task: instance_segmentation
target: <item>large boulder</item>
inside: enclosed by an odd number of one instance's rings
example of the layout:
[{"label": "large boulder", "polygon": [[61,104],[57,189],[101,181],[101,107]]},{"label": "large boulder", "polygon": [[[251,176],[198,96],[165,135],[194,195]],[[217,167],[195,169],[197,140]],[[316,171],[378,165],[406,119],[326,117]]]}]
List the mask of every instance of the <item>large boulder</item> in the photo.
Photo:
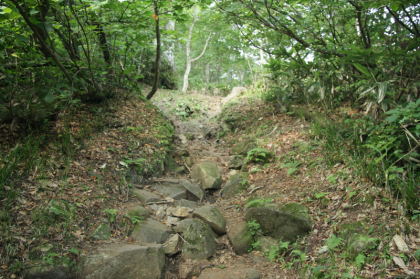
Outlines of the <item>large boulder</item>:
[{"label": "large boulder", "polygon": [[250,250],[252,249],[252,244],[254,241],[253,236],[246,222],[242,221],[231,228],[228,233],[228,236],[235,252],[236,254],[241,255],[245,254],[246,253]]},{"label": "large boulder", "polygon": [[244,177],[245,176],[241,173],[234,175],[229,182],[227,182],[222,191],[222,197],[225,199],[234,197],[236,195],[249,186],[249,181]]},{"label": "large boulder", "polygon": [[247,156],[248,151],[258,147],[254,139],[247,139],[240,142],[233,147],[232,146],[231,153],[233,155],[238,155]]},{"label": "large boulder", "polygon": [[198,179],[201,183],[201,187],[204,189],[220,189],[221,187],[221,174],[216,164],[209,162],[204,162],[193,166],[191,174],[191,178],[196,179]]},{"label": "large boulder", "polygon": [[305,236],[312,230],[312,222],[308,210],[305,206],[296,203],[286,204],[287,205],[270,204],[254,202],[252,205],[245,210],[245,220],[250,222],[255,221],[259,224],[263,235],[269,236],[284,241],[296,242],[298,236]]},{"label": "large boulder", "polygon": [[256,269],[244,266],[240,266],[238,267],[234,267],[222,269],[207,269],[203,271],[197,279],[221,279],[219,278],[228,279],[258,279],[262,278],[262,277],[261,273],[257,270]]},{"label": "large boulder", "polygon": [[184,241],[182,252],[182,256],[183,258],[195,260],[196,259],[207,259],[211,257],[214,253],[216,249],[216,243],[214,233],[209,225],[205,224],[198,220],[194,219],[187,219],[182,222],[182,229]]},{"label": "large boulder", "polygon": [[130,278],[153,279],[157,279],[162,278],[165,265],[165,253],[162,245],[156,244],[149,244],[146,246],[142,246],[134,244],[124,244],[121,245],[104,248],[98,250],[98,254],[87,256],[83,269],[83,278],[90,279],[100,279],[104,278],[123,279]]},{"label": "large boulder", "polygon": [[155,220],[149,218],[148,220],[142,220],[137,223],[131,235],[135,240],[144,242],[149,243],[154,243],[163,244],[170,236],[173,232],[171,228]]},{"label": "large boulder", "polygon": [[199,208],[194,211],[193,216],[193,217],[197,217],[201,219],[206,223],[210,225],[210,226],[215,232],[219,234],[223,234],[226,233],[226,223],[225,219],[223,215],[218,209],[213,206],[209,205],[205,205],[205,206]]}]

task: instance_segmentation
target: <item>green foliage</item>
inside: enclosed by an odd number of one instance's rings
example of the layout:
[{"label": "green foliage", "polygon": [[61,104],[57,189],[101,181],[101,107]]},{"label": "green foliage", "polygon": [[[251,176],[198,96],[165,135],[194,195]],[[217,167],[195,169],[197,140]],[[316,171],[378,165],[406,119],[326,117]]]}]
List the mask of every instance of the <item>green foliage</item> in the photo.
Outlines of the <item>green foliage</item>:
[{"label": "green foliage", "polygon": [[105,211],[111,223],[113,223],[114,222],[115,218],[117,215],[117,209],[105,209]]},{"label": "green foliage", "polygon": [[358,255],[355,259],[356,264],[359,269],[365,264],[366,257],[365,255],[361,253],[362,254],[358,254]]},{"label": "green foliage", "polygon": [[256,220],[252,220],[254,221],[249,221],[248,220],[247,225],[251,233],[254,237],[255,239],[258,236],[260,236],[262,232],[260,228],[260,224],[257,223]]},{"label": "green foliage", "polygon": [[331,250],[332,250],[339,246],[341,246],[343,244],[343,240],[342,238],[338,238],[334,235],[332,234],[326,241],[327,245],[330,251]]},{"label": "green foliage", "polygon": [[245,207],[246,208],[250,208],[263,205],[269,203],[271,203],[273,199],[271,198],[264,199],[260,198],[255,198],[257,199],[252,199],[248,201]]}]

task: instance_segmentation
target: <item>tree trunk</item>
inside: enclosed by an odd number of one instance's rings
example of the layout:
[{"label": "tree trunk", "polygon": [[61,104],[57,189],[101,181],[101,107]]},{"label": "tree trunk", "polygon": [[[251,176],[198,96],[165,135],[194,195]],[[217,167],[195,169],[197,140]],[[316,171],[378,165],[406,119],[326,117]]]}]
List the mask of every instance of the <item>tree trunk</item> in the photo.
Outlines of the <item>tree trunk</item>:
[{"label": "tree trunk", "polygon": [[156,93],[159,79],[159,74],[160,54],[161,41],[160,39],[159,18],[157,3],[157,1],[156,0],[152,3],[154,3],[155,20],[156,34],[156,44],[157,42],[156,50],[155,71],[153,86],[150,92],[146,97],[149,101],[152,97]]},{"label": "tree trunk", "polygon": [[193,7],[194,14],[194,18],[193,22],[190,27],[189,32],[189,34],[186,46],[186,51],[187,61],[186,70],[184,74],[184,78],[183,83],[184,81],[182,92],[186,92],[188,88],[188,79],[191,68],[191,62],[195,61],[201,58],[205,52],[208,45],[209,40],[212,38],[211,33],[209,35],[207,39],[203,50],[201,54],[197,57],[193,59],[192,60],[190,56],[191,52],[191,42],[193,29],[195,24],[198,19],[195,7]]},{"label": "tree trunk", "polygon": [[209,84],[210,82],[210,63],[207,63],[206,66],[206,83]]}]

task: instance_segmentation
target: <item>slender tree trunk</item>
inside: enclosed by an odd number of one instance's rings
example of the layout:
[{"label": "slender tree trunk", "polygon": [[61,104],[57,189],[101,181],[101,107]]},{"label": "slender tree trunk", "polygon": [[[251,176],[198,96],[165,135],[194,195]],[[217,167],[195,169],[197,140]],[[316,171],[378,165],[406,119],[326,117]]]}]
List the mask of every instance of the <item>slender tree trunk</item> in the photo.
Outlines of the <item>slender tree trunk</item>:
[{"label": "slender tree trunk", "polygon": [[149,101],[152,97],[156,93],[159,79],[159,73],[160,55],[161,49],[160,51],[161,45],[160,35],[159,22],[159,18],[157,2],[156,0],[152,3],[154,3],[155,20],[156,34],[156,44],[157,42],[156,49],[155,72],[153,86],[150,92],[146,97]]},{"label": "slender tree trunk", "polygon": [[195,24],[198,19],[195,7],[193,7],[194,14],[194,18],[193,22],[190,27],[189,32],[189,34],[186,46],[186,51],[187,61],[186,70],[184,74],[184,76],[183,83],[184,81],[182,92],[186,92],[188,88],[188,79],[191,68],[191,62],[195,61],[201,58],[205,52],[208,45],[209,41],[212,37],[212,34],[210,33],[207,39],[203,50],[201,54],[197,57],[193,59],[192,59],[190,55],[191,53],[191,42],[193,29]]},{"label": "slender tree trunk", "polygon": [[206,83],[209,84],[210,82],[210,63],[207,63],[206,66]]}]

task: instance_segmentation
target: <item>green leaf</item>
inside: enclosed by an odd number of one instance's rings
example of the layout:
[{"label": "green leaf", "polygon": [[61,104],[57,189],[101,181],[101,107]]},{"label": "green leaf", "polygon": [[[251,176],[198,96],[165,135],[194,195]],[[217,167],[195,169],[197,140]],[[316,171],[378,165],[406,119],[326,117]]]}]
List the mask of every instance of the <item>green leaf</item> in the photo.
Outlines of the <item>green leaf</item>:
[{"label": "green leaf", "polygon": [[76,248],[72,248],[68,250],[69,252],[79,255],[79,253],[77,249]]},{"label": "green leaf", "polygon": [[365,262],[366,256],[362,254],[360,254],[356,257],[355,262],[356,260],[356,265],[360,268],[362,267]]},{"label": "green leaf", "polygon": [[388,117],[384,120],[390,123],[392,123],[396,121],[399,117],[398,115],[392,115]]},{"label": "green leaf", "polygon": [[3,10],[3,14],[4,13],[10,14],[12,11],[13,10],[7,7],[3,7],[5,6],[1,7],[1,9]]},{"label": "green leaf", "polygon": [[49,91],[45,97],[44,96],[44,101],[49,102],[47,103],[51,103],[53,102],[55,98],[53,94],[52,95],[52,91]]},{"label": "green leaf", "polygon": [[366,76],[370,77],[372,75],[369,72],[365,67],[358,63],[354,63],[353,65],[360,71],[366,75]]}]

